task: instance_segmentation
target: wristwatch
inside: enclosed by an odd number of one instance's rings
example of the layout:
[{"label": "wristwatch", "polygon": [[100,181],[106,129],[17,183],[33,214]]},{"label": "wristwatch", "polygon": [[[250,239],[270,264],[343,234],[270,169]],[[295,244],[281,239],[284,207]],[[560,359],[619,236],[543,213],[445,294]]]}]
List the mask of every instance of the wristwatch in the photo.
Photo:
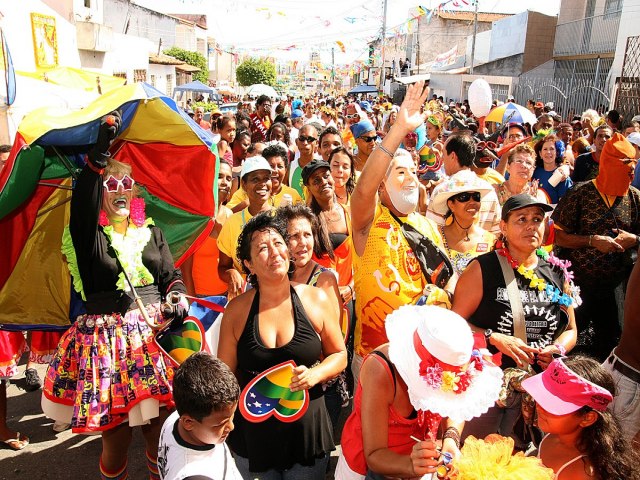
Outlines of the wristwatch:
[{"label": "wristwatch", "polygon": [[493,330],[489,328],[484,330],[484,337],[487,344],[488,345],[489,345],[490,339],[493,333]]}]

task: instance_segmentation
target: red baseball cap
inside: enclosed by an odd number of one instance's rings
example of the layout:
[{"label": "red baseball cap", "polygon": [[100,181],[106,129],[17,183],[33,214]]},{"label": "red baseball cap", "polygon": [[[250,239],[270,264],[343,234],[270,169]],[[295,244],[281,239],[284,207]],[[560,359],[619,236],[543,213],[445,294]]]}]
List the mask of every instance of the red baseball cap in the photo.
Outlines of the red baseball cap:
[{"label": "red baseball cap", "polygon": [[543,409],[554,415],[564,415],[572,413],[586,406],[598,411],[605,411],[613,398],[610,392],[604,388],[589,381],[578,375],[566,366],[560,357],[553,360],[545,371],[523,381],[522,386]]}]

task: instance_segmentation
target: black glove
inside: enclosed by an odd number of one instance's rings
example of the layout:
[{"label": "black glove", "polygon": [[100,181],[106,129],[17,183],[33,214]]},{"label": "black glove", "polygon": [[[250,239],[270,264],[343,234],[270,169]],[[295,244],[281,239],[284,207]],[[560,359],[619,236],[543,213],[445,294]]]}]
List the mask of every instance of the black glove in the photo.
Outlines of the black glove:
[{"label": "black glove", "polygon": [[101,118],[97,141],[88,151],[88,159],[93,165],[99,169],[105,168],[109,157],[108,150],[112,142],[116,137],[121,127],[122,121],[120,112],[115,111]]}]

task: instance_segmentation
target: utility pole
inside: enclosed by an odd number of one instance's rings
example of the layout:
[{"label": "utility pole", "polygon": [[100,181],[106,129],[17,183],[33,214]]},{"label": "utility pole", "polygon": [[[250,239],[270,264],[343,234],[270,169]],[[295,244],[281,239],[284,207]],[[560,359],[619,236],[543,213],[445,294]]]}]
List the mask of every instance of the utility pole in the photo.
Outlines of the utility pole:
[{"label": "utility pole", "polygon": [[332,47],[331,52],[332,65],[331,78],[331,90],[335,89],[335,56],[334,58],[335,49],[336,48]]},{"label": "utility pole", "polygon": [[472,42],[471,61],[470,70],[470,74],[474,73],[475,50],[476,44],[476,40],[478,21],[478,10],[479,0],[475,0],[474,26],[474,32]]},{"label": "utility pole", "polygon": [[383,19],[381,39],[381,71],[380,90],[384,90],[385,79],[386,75],[385,74],[385,48],[386,28],[387,6],[387,0],[383,0]]}]

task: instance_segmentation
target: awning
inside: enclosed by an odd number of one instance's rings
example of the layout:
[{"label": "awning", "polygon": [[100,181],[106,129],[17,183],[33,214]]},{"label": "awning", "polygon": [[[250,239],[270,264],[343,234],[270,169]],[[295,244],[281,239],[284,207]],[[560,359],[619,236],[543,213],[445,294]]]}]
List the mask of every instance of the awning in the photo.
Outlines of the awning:
[{"label": "awning", "polygon": [[179,65],[175,65],[176,70],[180,70],[186,72],[193,72],[200,71],[200,69],[199,68],[186,63],[185,64]]},{"label": "awning", "polygon": [[378,89],[375,85],[371,85],[363,84],[355,87],[348,92],[349,95],[354,94],[374,93],[378,93]]},{"label": "awning", "polygon": [[149,64],[172,65],[177,65],[175,66],[184,65],[189,65],[183,61],[171,56],[162,53],[158,54],[150,53],[149,56]]},{"label": "awning", "polygon": [[426,73],[428,74],[419,74],[402,77],[396,77],[396,80],[401,83],[406,85],[409,84],[415,83],[422,80],[427,81],[431,80],[430,79],[430,73]]}]

